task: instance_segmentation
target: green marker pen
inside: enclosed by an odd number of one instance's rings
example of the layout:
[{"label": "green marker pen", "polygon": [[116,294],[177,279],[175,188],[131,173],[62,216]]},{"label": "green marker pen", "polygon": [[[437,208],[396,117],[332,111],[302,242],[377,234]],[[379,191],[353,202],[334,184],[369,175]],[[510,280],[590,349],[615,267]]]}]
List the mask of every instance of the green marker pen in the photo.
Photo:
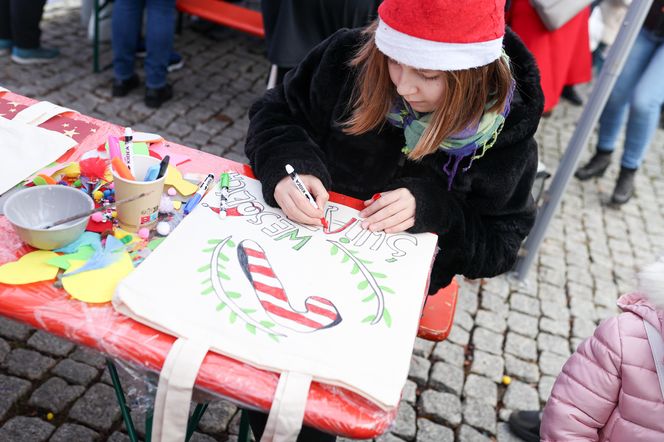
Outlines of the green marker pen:
[{"label": "green marker pen", "polygon": [[220,208],[219,215],[222,220],[227,216],[228,203],[230,176],[226,171],[220,175]]}]

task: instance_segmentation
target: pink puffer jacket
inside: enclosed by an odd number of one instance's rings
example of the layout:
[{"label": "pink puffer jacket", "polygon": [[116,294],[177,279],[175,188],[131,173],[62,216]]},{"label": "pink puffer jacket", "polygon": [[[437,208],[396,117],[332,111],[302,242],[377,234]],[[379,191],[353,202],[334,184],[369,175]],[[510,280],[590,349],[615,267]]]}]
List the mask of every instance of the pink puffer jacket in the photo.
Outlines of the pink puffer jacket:
[{"label": "pink puffer jacket", "polygon": [[617,302],[623,313],[600,324],[592,336],[580,344],[577,350],[566,363],[556,381],[544,411],[540,433],[542,441],[594,441],[629,442],[664,441],[664,401],[643,322],[644,318],[664,335],[664,311],[653,306],[653,298],[637,293],[622,296]]}]

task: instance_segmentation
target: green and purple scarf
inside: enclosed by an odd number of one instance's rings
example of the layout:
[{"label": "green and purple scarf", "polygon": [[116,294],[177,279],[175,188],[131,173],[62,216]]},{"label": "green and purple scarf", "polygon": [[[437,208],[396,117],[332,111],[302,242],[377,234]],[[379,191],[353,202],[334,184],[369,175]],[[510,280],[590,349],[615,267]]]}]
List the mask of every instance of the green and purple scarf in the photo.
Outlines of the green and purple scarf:
[{"label": "green and purple scarf", "polygon": [[[505,119],[509,112],[515,84],[513,80],[504,109],[500,113],[487,111],[495,104],[495,100],[489,100],[485,106],[485,111],[477,124],[470,125],[461,131],[448,137],[440,144],[439,149],[443,151],[449,155],[449,161],[442,167],[448,178],[448,189],[451,189],[453,179],[457,172],[460,163],[465,157],[470,157],[470,164],[461,170],[466,172],[472,164],[473,160],[480,158],[493,146],[504,125]],[[388,122],[394,126],[403,128],[406,143],[402,150],[404,154],[410,153],[415,147],[430,123],[432,113],[420,113],[414,110],[403,97],[398,97],[394,105],[386,117]]]}]

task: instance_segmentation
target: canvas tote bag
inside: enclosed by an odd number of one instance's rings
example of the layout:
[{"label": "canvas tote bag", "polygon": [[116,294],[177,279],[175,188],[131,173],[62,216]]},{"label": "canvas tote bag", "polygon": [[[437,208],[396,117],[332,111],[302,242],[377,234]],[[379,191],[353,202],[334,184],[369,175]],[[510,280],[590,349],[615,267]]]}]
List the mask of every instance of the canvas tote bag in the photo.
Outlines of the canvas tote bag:
[{"label": "canvas tote bag", "polygon": [[549,31],[553,31],[561,27],[575,16],[592,2],[592,0],[530,0],[531,4],[536,11],[542,22]]},{"label": "canvas tote bag", "polygon": [[208,349],[251,365],[280,374],[262,442],[293,442],[300,432],[311,380],[342,387],[361,395],[387,411],[398,407],[401,391],[408,374],[412,350],[427,289],[428,276],[437,248],[437,237],[432,234],[370,232],[362,229],[357,210],[331,202],[325,207],[330,229],[294,224],[278,209],[269,207],[263,199],[259,181],[237,173],[231,173],[227,217],[219,217],[220,190],[217,185],[140,266],[119,283],[112,302],[116,310],[140,322],[179,338],[169,353],[161,373],[155,407],[153,441],[182,442],[195,376]]},{"label": "canvas tote bag", "polygon": [[37,126],[57,115],[67,112],[71,112],[71,110],[46,101],[33,104],[17,113],[12,120],[0,117],[0,155],[3,159],[3,173],[0,177],[0,195],[12,188],[22,180],[27,178],[36,171],[54,161],[78,143],[73,139],[61,133],[46,129]]}]

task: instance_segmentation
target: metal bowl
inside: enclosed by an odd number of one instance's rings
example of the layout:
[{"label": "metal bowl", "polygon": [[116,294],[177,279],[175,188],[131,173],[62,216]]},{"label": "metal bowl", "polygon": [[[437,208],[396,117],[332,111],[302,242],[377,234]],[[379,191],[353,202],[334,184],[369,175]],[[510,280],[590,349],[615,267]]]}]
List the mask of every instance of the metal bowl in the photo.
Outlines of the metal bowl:
[{"label": "metal bowl", "polygon": [[94,209],[94,200],[84,192],[76,188],[59,185],[43,185],[24,189],[15,193],[8,198],[4,205],[4,214],[13,226],[21,240],[38,249],[51,250],[62,247],[74,241],[85,231],[89,218],[88,216],[74,221],[47,229],[42,227],[58,220]]}]

